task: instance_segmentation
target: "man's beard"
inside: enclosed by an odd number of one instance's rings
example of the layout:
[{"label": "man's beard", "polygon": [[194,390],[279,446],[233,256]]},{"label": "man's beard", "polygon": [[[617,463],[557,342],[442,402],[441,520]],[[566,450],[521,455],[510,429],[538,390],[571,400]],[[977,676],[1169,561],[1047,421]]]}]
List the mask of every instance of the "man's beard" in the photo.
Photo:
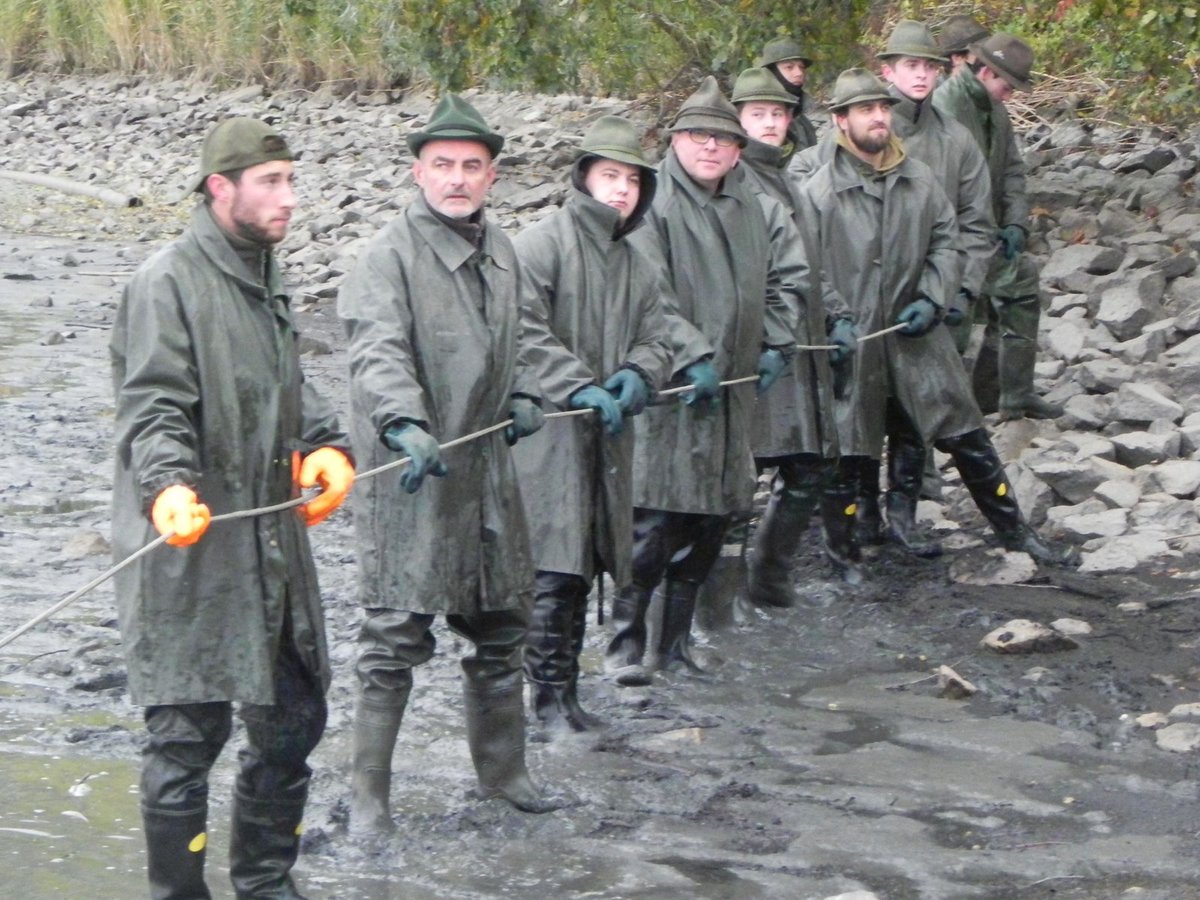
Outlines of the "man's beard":
[{"label": "man's beard", "polygon": [[889,144],[891,137],[890,131],[877,137],[868,131],[861,135],[849,134],[850,140],[863,153],[871,155],[882,152]]}]

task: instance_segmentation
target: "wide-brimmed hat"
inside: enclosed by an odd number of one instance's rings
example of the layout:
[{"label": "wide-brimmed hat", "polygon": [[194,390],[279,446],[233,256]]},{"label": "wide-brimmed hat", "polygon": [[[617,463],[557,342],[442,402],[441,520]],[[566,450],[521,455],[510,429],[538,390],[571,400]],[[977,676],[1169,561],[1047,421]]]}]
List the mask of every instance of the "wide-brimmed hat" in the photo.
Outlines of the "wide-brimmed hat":
[{"label": "wide-brimmed hat", "polygon": [[736,109],[722,93],[715,77],[710,75],[703,79],[698,89],[683,102],[669,128],[670,133],[689,130],[703,130],[724,132],[735,136],[743,147],[750,140],[742,126]]},{"label": "wide-brimmed hat", "polygon": [[999,33],[991,36],[985,40],[972,45],[971,49],[982,63],[1005,80],[1016,90],[1029,91],[1032,87],[1031,72],[1033,61],[1033,51],[1026,42],[1010,34]]},{"label": "wide-brimmed hat", "polygon": [[790,60],[799,60],[806,66],[812,66],[813,59],[805,52],[799,42],[790,37],[778,37],[767,43],[757,61],[757,66],[766,66]]},{"label": "wide-brimmed hat", "polygon": [[926,24],[912,20],[900,20],[893,29],[883,50],[877,54],[877,58],[884,60],[902,57],[909,57],[927,59],[941,63],[949,62]]},{"label": "wide-brimmed hat", "polygon": [[267,162],[279,160],[291,160],[295,158],[283,137],[270,125],[250,117],[235,117],[220,122],[208,133],[203,143],[198,174],[191,184],[188,194],[201,191],[209,175],[241,170]]},{"label": "wide-brimmed hat", "polygon": [[989,36],[990,32],[973,17],[965,14],[957,14],[949,17],[942,26],[939,33],[939,47],[944,54],[962,53],[966,52],[971,44],[984,40]]},{"label": "wide-brimmed hat", "polygon": [[797,104],[798,98],[788,92],[768,69],[761,67],[752,67],[741,71],[734,84],[730,100],[735,104],[756,101],[774,102],[792,107]]},{"label": "wide-brimmed hat", "polygon": [[426,143],[436,140],[460,140],[475,141],[485,145],[493,158],[498,155],[504,144],[504,137],[491,130],[477,110],[463,98],[455,94],[445,94],[440,99],[424,129],[407,135],[407,143],[413,155],[417,156]]},{"label": "wide-brimmed hat", "polygon": [[831,110],[840,111],[854,104],[877,101],[883,101],[893,104],[900,102],[898,98],[889,93],[887,85],[875,75],[866,69],[856,67],[845,70],[837,78],[828,104]]},{"label": "wide-brimmed hat", "polygon": [[600,117],[586,132],[579,147],[579,156],[595,156],[643,168],[651,168],[651,164],[645,157],[638,132],[633,123],[623,117],[612,115]]}]

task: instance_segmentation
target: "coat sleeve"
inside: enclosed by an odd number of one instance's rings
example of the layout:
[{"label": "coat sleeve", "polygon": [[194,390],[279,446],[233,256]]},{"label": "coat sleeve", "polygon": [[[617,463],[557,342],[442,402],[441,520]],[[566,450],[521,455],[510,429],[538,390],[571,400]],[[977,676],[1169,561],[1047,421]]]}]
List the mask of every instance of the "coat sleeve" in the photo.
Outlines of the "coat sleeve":
[{"label": "coat sleeve", "polygon": [[999,226],[1017,225],[1028,230],[1030,210],[1027,194],[1026,181],[1026,169],[1017,140],[1006,110],[1002,108],[993,112],[994,116],[1003,115],[1008,122],[1005,163],[1002,178],[1002,194],[996,205],[1000,216]]},{"label": "coat sleeve", "polygon": [[116,451],[131,472],[139,492],[142,509],[148,512],[160,490],[173,484],[197,485],[202,467],[199,446],[200,389],[198,371],[177,277],[159,268],[137,274],[125,290],[112,335],[111,346],[114,370]]},{"label": "coat sleeve", "polygon": [[413,312],[410,294],[410,278],[402,263],[402,254],[387,241],[396,237],[395,231],[387,230],[373,240],[356,264],[339,291],[338,311],[347,332],[350,376],[357,402],[363,405],[377,435],[399,420],[408,420],[434,430],[438,423],[431,423],[426,394],[419,381],[413,343]]},{"label": "coat sleeve", "polygon": [[631,298],[631,314],[636,317],[632,344],[624,363],[640,372],[653,390],[661,389],[671,374],[672,349],[663,299],[665,291],[660,271],[653,266],[639,247],[629,244],[631,280],[636,295]]},{"label": "coat sleeve", "polygon": [[821,215],[821,204],[814,199],[814,190],[805,185],[797,191],[797,210],[800,236],[806,249],[809,261],[809,276],[815,300],[821,303],[828,323],[838,319],[855,319],[852,310],[847,300],[836,288],[828,277],[828,261],[822,258]]},{"label": "coat sleeve", "polygon": [[801,332],[801,323],[807,320],[804,310],[813,292],[810,269],[803,239],[794,223],[790,212],[779,202],[764,192],[757,195],[767,224],[770,251],[764,326],[764,344],[791,352],[796,343],[806,342],[810,336]]},{"label": "coat sleeve", "polygon": [[953,123],[961,134],[963,151],[959,182],[957,220],[961,245],[965,254],[962,285],[973,297],[981,294],[989,266],[996,249],[995,240],[996,224],[993,219],[990,175],[986,159],[975,140],[966,128]]},{"label": "coat sleeve", "polygon": [[646,223],[627,239],[635,242],[637,248],[645,254],[652,270],[658,273],[656,282],[661,299],[671,359],[669,367],[672,373],[679,373],[693,363],[713,356],[716,350],[701,331],[680,313],[678,301],[669,279],[670,261],[664,250],[665,241],[660,235],[658,218],[653,210],[646,218]]},{"label": "coat sleeve", "polygon": [[352,458],[351,448],[349,438],[340,427],[333,404],[305,378],[302,384],[302,439],[308,453],[322,446],[333,446]]},{"label": "coat sleeve", "polygon": [[[530,368],[540,383],[540,393],[562,408],[575,391],[597,381],[597,375],[561,342],[551,329],[552,311],[556,298],[560,267],[560,244],[549,230],[535,226],[518,235],[513,242],[522,270],[520,283],[521,355],[517,366]],[[518,388],[518,393],[529,393]]]},{"label": "coat sleeve", "polygon": [[929,237],[926,254],[915,293],[927,297],[943,308],[947,307],[956,294],[961,263],[960,258],[962,251],[957,232],[957,222],[954,208],[941,187],[933,178],[928,183],[930,190],[929,202],[931,207]]}]

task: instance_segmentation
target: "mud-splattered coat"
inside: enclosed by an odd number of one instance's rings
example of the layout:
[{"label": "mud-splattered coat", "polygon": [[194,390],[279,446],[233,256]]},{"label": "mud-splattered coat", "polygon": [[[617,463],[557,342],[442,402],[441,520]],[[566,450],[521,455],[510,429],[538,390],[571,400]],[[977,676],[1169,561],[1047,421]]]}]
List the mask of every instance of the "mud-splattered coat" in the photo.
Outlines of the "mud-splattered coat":
[{"label": "mud-splattered coat", "polygon": [[[113,538],[114,558],[121,561],[157,537],[148,513],[160,490],[177,482],[192,486],[215,515],[285,502],[293,496],[291,455],[329,445],[349,450],[331,407],[303,379],[296,350],[297,336],[274,259],[267,255],[264,273],[251,272],[204,206],[199,206],[186,233],[142,265],[125,290],[110,340],[117,414]],[[304,663],[327,687],[329,674],[321,603],[306,530],[294,510],[259,517],[213,523],[199,542],[189,547],[160,546],[118,574],[116,594],[132,700],[141,705],[232,701],[273,704],[273,663],[287,620]]]},{"label": "mud-splattered coat", "polygon": [[[420,196],[370,241],[339,291],[338,309],[348,333],[352,407],[352,435],[361,471],[402,458],[379,440],[388,426],[404,419],[423,424],[441,444],[508,419],[512,393],[540,396],[539,387],[519,358],[521,269],[509,239],[495,225],[486,224],[481,250],[434,216]],[[367,607],[442,614],[513,608],[531,603],[533,574],[526,523],[510,449],[500,431],[442,453],[449,472],[444,478],[427,477],[417,494],[405,493],[396,468],[356,485],[354,510],[359,541],[361,602]]]},{"label": "mud-splattered coat", "polygon": [[[770,458],[808,452],[829,458],[838,456],[831,376],[828,352],[799,350],[772,388],[757,399],[754,417],[753,447],[756,458]],[[827,330],[832,318],[851,315],[849,309],[826,310],[819,288],[819,271],[813,268],[819,254],[805,246],[803,232],[798,228],[796,187],[786,173],[792,153],[752,139],[743,150],[737,171],[745,178],[751,192],[776,199],[791,216],[792,227],[782,228],[775,239],[781,259],[798,259],[792,264],[802,266],[804,291],[796,336],[799,345],[822,345],[827,343]]]},{"label": "mud-splattered coat", "polygon": [[[890,149],[893,164],[880,173],[839,146],[831,161],[817,170],[800,190],[800,220],[820,254],[823,289],[834,296],[827,302],[848,304],[863,335],[892,326],[901,309],[921,295],[944,307],[956,285],[958,247],[953,208],[927,166],[909,157],[895,163],[901,152],[895,139]],[[948,330],[940,324],[922,338],[891,334],[861,343],[852,359],[853,373],[849,398],[837,406],[841,454],[880,457],[884,437],[885,403],[889,393],[898,399],[926,440],[958,435],[981,427],[982,419]]]},{"label": "mud-splattered coat", "polygon": [[[628,241],[627,234],[638,226],[654,193],[653,177],[642,179],[640,203],[618,232],[619,212],[574,187],[564,207],[519,234],[513,241],[524,272],[523,314],[539,326],[531,335],[528,359],[539,375],[546,398],[565,410],[571,393],[590,383],[601,383],[622,366],[632,367],[656,390],[670,375],[672,358],[663,306],[664,275],[647,255]],[[631,420],[619,436],[607,436],[595,415],[553,421],[513,449],[530,523],[531,541],[536,569],[573,574],[592,580],[597,559],[620,587],[630,579],[634,429]]]},{"label": "mud-splattered coat", "polygon": [[[670,150],[659,167],[659,188],[645,226],[633,236],[659,258],[668,275],[675,311],[714,347],[713,364],[723,380],[754,375],[763,345],[788,348],[795,342],[799,285],[783,281],[772,253],[771,230],[762,202],[746,189],[743,178],[727,176],[715,194],[710,194],[688,176]],[[634,503],[641,508],[721,515],[750,508],[755,472],[750,442],[756,387],[751,383],[723,389],[720,409],[707,413],[680,403],[651,408],[637,418]],[[676,350],[675,368],[689,361]],[[772,201],[778,215],[786,219],[788,213]]]}]

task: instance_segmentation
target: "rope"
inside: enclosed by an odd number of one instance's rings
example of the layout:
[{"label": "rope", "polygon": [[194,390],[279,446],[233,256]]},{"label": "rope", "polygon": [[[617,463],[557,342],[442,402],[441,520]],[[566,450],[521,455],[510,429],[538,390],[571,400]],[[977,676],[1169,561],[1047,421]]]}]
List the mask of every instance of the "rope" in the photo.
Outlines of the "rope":
[{"label": "rope", "polygon": [[[76,602],[92,590],[109,580],[122,570],[168,540],[175,533],[169,532],[160,536],[81,588],[0,639],[0,650],[39,624]],[[257,517],[298,507],[309,501],[309,497],[300,497],[281,503],[264,507],[235,511],[212,516],[209,523]],[[438,449],[446,450],[468,443],[512,425],[513,419],[507,419],[499,423],[441,444]],[[367,479],[411,462],[411,458],[403,457],[356,475],[355,482]],[[590,407],[577,410],[560,411],[545,414],[544,418],[550,420],[591,414],[596,411]],[[888,328],[860,337],[859,343],[878,338],[906,327],[905,323],[899,323]],[[720,382],[720,386],[729,387],[759,381],[758,374]],[[695,389],[691,384],[657,392],[659,397],[679,395]],[[839,345],[797,345],[798,350],[827,350],[842,349]]]}]

